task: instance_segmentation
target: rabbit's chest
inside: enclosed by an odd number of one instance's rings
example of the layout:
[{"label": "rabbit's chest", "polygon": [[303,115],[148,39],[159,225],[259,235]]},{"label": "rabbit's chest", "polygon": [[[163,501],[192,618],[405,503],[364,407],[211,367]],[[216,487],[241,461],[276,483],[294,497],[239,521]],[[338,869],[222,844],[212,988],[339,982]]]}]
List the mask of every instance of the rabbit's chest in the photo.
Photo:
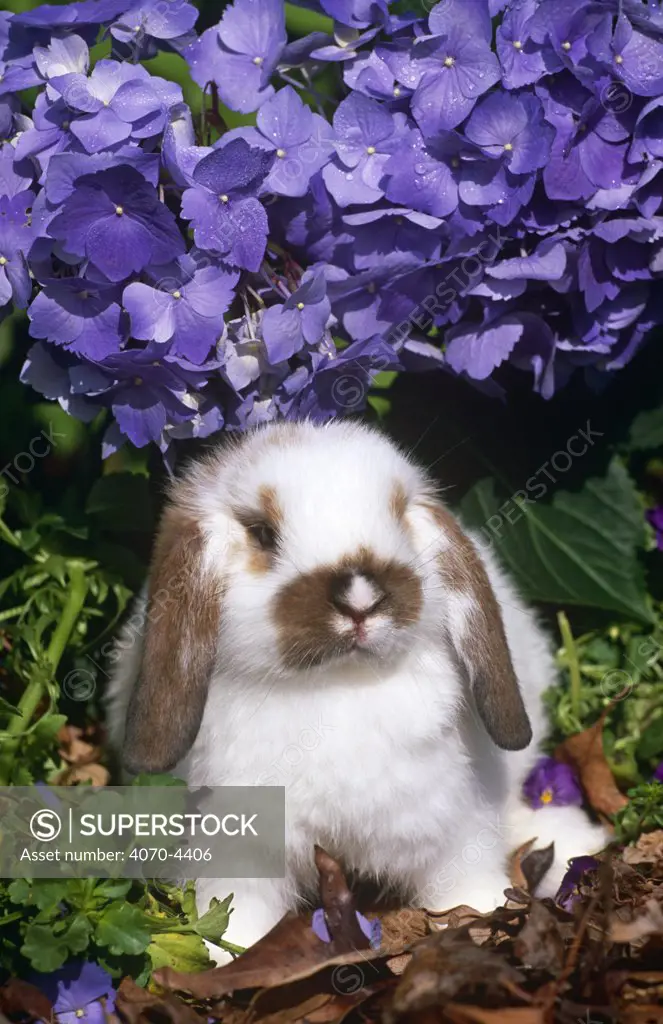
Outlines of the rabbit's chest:
[{"label": "rabbit's chest", "polygon": [[463,788],[467,767],[457,728],[457,693],[445,692],[444,681],[433,672],[405,673],[368,684],[364,678],[312,691],[283,692],[240,705],[228,701],[210,702],[189,774],[191,783],[285,786],[288,828],[322,840],[325,835],[375,835],[388,828],[412,833],[413,819],[427,807],[436,819],[445,815],[446,793]]}]

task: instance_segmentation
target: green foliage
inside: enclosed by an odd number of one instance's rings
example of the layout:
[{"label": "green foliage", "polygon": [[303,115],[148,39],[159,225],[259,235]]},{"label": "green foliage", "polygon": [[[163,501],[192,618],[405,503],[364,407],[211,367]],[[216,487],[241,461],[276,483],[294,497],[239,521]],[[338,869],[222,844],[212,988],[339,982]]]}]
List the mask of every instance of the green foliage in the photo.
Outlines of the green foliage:
[{"label": "green foliage", "polygon": [[641,833],[663,828],[663,784],[655,781],[634,788],[628,791],[629,802],[627,806],[615,816],[615,838],[617,842],[626,843],[636,840]]},{"label": "green foliage", "polygon": [[35,970],[45,973],[54,972],[71,957],[82,956],[102,962],[113,976],[120,977],[130,969],[133,977],[144,975],[145,981],[156,967],[168,965],[180,970],[202,970],[211,966],[203,938],[222,945],[229,918],[231,895],[222,903],[215,899],[205,915],[197,917],[192,882],[183,889],[161,883],[153,885],[122,879],[88,879],[61,880],[14,880],[4,890],[0,889],[0,925],[6,920],[13,928],[14,944],[9,941],[9,928],[0,930],[0,935],[7,939],[5,946],[0,945],[1,964],[15,968],[20,956]]},{"label": "green foliage", "polygon": [[493,535],[490,523],[504,499],[499,499],[495,482],[491,479],[481,480],[466,496],[461,507],[466,521],[477,528],[484,528],[484,538],[496,540],[496,552],[512,571],[524,594],[532,600],[563,606],[581,605],[618,613],[646,623],[654,621],[647,595],[644,572],[637,552],[645,546],[643,506],[632,480],[623,464],[615,456],[604,477],[588,480],[579,492],[556,491],[551,502],[513,499],[511,503],[521,514],[512,514],[510,522],[502,518]]}]

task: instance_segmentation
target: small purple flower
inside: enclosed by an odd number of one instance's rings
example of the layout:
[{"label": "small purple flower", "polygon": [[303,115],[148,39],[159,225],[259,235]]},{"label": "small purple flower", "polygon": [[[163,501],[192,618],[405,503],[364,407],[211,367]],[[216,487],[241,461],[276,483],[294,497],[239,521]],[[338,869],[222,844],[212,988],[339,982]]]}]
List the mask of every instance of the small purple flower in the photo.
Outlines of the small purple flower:
[{"label": "small purple flower", "polygon": [[132,46],[142,47],[146,40],[170,41],[186,35],[194,26],[198,16],[196,8],[185,0],[169,0],[165,3],[161,0],[141,0],[121,14],[111,27],[111,35],[119,41]]},{"label": "small purple flower", "polygon": [[96,963],[70,963],[48,976],[37,976],[33,981],[52,1001],[54,1012],[60,1024],[105,1024],[108,1015],[114,1012],[114,998],[115,992],[110,975]]},{"label": "small purple flower", "polygon": [[305,272],[300,285],[283,304],[270,307],[265,311],[262,322],[263,336],[270,362],[275,365],[289,358],[306,344],[315,345],[321,340],[330,315],[331,305],[326,293],[326,281],[322,270]]},{"label": "small purple flower", "polygon": [[240,137],[254,147],[263,149],[276,157],[264,184],[265,191],[287,196],[300,197],[305,196],[311,177],[325,165],[334,151],[332,142],[333,134],[331,127],[320,115],[314,113],[302,101],[292,87],[286,86],[261,106],[257,114],[256,127],[238,128],[226,135],[224,140]]},{"label": "small purple flower", "polygon": [[166,263],[184,251],[184,242],[171,211],[159,201],[157,193],[134,168],[123,165],[79,178],[76,189],[64,203],[61,213],[52,220],[48,229],[49,235],[61,242],[66,252],[90,260],[110,281],[118,282],[149,265]]},{"label": "small purple flower", "polygon": [[655,770],[653,774],[653,780],[663,783],[663,760]]},{"label": "small purple flower", "polygon": [[[369,920],[359,912],[355,911],[357,921],[363,933],[369,940],[371,949],[379,949],[381,942],[382,934],[381,921],[377,918]],[[330,943],[332,939],[327,922],[325,912],[322,907],[313,912],[311,924],[312,929],[316,935],[322,942]]]},{"label": "small purple flower", "polygon": [[139,139],[154,137],[162,131],[166,123],[169,109],[182,100],[181,89],[175,84],[150,75],[143,66],[114,60],[101,60],[95,66],[89,78],[77,72],[50,79],[50,87],[57,91],[73,113],[71,130],[86,151],[92,153],[117,145],[132,137]]},{"label": "small purple flower", "polygon": [[579,856],[570,860],[568,867],[555,898],[558,905],[568,912],[571,912],[573,906],[580,897],[579,887],[586,873],[597,869],[600,863],[598,859],[592,856]]},{"label": "small purple flower", "polygon": [[496,33],[496,46],[502,69],[502,82],[507,89],[514,89],[537,82],[543,76],[559,68],[561,64],[548,43],[540,44],[533,41],[530,36],[529,23],[536,9],[536,0],[522,0],[506,11]]},{"label": "small purple flower", "polygon": [[429,17],[430,35],[416,39],[407,60],[390,65],[403,85],[416,89],[412,101],[412,113],[425,136],[432,136],[441,131],[455,128],[470,114],[478,97],[500,80],[500,67],[496,56],[490,48],[491,28],[487,7],[478,3],[467,4],[459,0],[447,0],[436,5]]},{"label": "small purple flower", "polygon": [[32,286],[26,258],[34,233],[30,225],[28,212],[34,197],[29,189],[12,196],[0,195],[0,308],[13,299],[17,306],[24,308],[28,303]]},{"label": "small purple flower", "polygon": [[391,154],[398,151],[405,134],[406,120],[403,114],[392,114],[384,105],[359,93],[352,94],[340,103],[334,115],[333,123],[336,136],[335,147],[338,158],[323,169],[322,174],[326,186],[338,204],[343,207],[358,203],[370,204],[383,197],[384,191],[381,185],[385,168]]},{"label": "small purple flower", "polygon": [[[663,551],[663,506],[657,506],[646,511],[646,519],[655,532],[656,541],[658,550]],[[660,772],[663,768],[663,764],[656,770]],[[660,780],[663,781],[663,776]]]},{"label": "small purple flower", "polygon": [[119,351],[124,340],[124,333],[121,327],[121,312],[117,287],[109,283],[99,284],[92,280],[78,277],[57,279],[43,282],[43,286],[28,309],[30,321],[30,337],[46,339],[90,360],[103,360],[106,356]]},{"label": "small purple flower", "polygon": [[211,79],[216,83],[221,100],[232,109],[244,113],[253,112],[274,93],[269,82],[287,41],[285,28],[284,5],[282,0],[235,0],[225,11],[218,25],[205,31],[197,42],[186,51],[192,78],[203,89]]},{"label": "small purple flower", "polygon": [[484,98],[477,104],[468,121],[465,131],[467,138],[481,149],[486,155],[496,158],[502,158],[512,173],[517,174],[531,173],[547,163],[554,134],[553,128],[544,122],[542,105],[536,97],[528,93],[516,94],[495,92]]},{"label": "small purple flower", "polygon": [[523,785],[523,795],[532,807],[537,808],[551,804],[555,806],[581,805],[583,801],[583,795],[573,770],[570,766],[557,761],[551,757],[541,757],[526,779]]},{"label": "small purple flower", "polygon": [[196,364],[201,364],[223,332],[224,321],[223,316],[234,298],[234,288],[239,278],[239,273],[228,269],[216,260],[194,250],[170,265],[150,268],[147,273],[151,283],[133,282],[124,289],[123,305],[130,315],[132,337],[164,343],[172,340],[171,352],[186,357]]},{"label": "small purple flower", "polygon": [[216,252],[226,257],[232,265],[256,271],[259,267],[265,251],[268,227],[267,213],[256,196],[272,166],[274,155],[250,146],[244,139],[236,138],[204,157],[197,165],[193,173],[194,187],[186,190],[182,198],[182,216],[192,222],[196,244],[201,248]]}]

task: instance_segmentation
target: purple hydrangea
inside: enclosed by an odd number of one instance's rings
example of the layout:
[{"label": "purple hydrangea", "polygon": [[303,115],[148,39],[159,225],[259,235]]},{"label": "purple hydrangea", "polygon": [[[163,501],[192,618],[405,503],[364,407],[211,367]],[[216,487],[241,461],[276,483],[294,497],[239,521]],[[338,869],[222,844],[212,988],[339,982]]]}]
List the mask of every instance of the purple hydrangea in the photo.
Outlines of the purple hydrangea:
[{"label": "purple hydrangea", "polygon": [[551,757],[544,757],[539,760],[526,779],[523,785],[523,795],[530,805],[535,808],[551,805],[555,806],[580,805],[583,801],[583,795],[573,769],[568,765],[557,761]]},{"label": "purple hydrangea", "polygon": [[236,138],[202,158],[193,171],[193,187],[185,191],[182,198],[182,217],[191,222],[197,247],[223,255],[232,265],[258,271],[265,250],[268,228],[268,219],[265,209],[256,196],[273,163],[274,155],[250,146],[244,139]]},{"label": "purple hydrangea", "polygon": [[[106,411],[105,455],[126,442],[158,445],[172,464],[177,441],[281,418],[326,418],[363,409],[375,375],[385,368],[452,372],[495,394],[503,394],[515,369],[546,400],[578,374],[594,385],[625,367],[663,318],[659,295],[663,266],[663,16],[656,5],[635,0],[440,0],[418,13],[399,13],[385,0],[306,0],[305,6],[328,19],[303,38],[288,39],[284,0],[234,0],[201,33],[192,0],[78,0],[0,17],[0,316],[26,306],[34,340],[20,378],[83,420]],[[154,74],[149,60],[161,51],[180,53],[200,91],[193,115],[178,86]],[[94,62],[89,56],[100,41],[110,39],[110,55]],[[648,515],[662,545],[656,509]],[[23,90],[38,92],[30,110]]]}]

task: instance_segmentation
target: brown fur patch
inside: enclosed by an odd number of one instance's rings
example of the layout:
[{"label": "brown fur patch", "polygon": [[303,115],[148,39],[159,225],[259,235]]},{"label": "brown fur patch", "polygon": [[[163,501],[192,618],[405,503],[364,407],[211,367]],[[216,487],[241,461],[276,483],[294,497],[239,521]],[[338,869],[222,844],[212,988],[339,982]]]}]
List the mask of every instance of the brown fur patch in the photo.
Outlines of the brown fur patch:
[{"label": "brown fur patch", "polygon": [[407,495],[403,486],[400,482],[395,482],[390,499],[390,511],[399,522],[402,522],[406,514],[408,505]]},{"label": "brown fur patch", "polygon": [[261,510],[265,521],[277,531],[282,526],[283,518],[282,512],[275,489],[271,487],[264,486],[260,488],[258,496]]},{"label": "brown fur patch", "polygon": [[130,772],[170,770],[187,753],[197,734],[204,710],[209,680],[214,665],[220,616],[220,588],[218,582],[204,573],[202,562],[204,539],[196,522],[188,513],[176,507],[168,507],[163,516],[154,549],[149,583],[143,658],[139,677],[129,703],[123,758],[125,766]]},{"label": "brown fur patch", "polygon": [[442,504],[429,504],[428,509],[451,543],[438,558],[439,570],[445,584],[451,589],[469,595],[474,601],[471,629],[464,636],[453,639],[458,654],[467,672],[479,713],[492,739],[503,749],[516,750],[525,748],[531,740],[531,728],[512,663],[499,606],[482,562],[472,542],[465,534],[452,514]]},{"label": "brown fur patch", "polygon": [[277,599],[273,616],[279,631],[280,654],[284,665],[293,668],[301,668],[315,665],[329,658],[349,651],[351,642],[348,638],[339,636],[331,623],[335,612],[331,600],[334,581],[341,575],[354,571],[374,580],[386,595],[379,612],[389,614],[396,628],[402,628],[417,621],[421,610],[422,602],[421,582],[407,565],[382,560],[365,548],[360,548],[355,555],[349,556],[332,565],[320,567],[312,572],[300,575],[282,590]]}]

